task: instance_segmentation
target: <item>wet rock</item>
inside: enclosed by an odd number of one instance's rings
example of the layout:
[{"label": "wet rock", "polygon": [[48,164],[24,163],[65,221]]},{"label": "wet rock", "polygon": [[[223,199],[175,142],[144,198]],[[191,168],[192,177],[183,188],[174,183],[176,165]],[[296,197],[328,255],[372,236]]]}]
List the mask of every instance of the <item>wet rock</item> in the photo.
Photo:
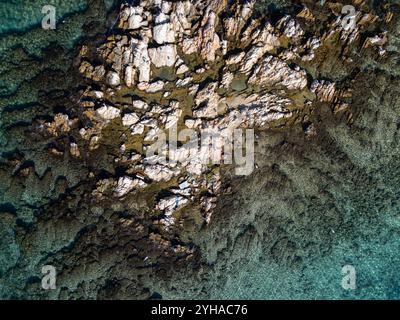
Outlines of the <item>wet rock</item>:
[{"label": "wet rock", "polygon": [[163,81],[159,80],[159,81],[154,82],[148,85],[144,90],[149,93],[155,93],[160,91],[163,90],[165,83]]},{"label": "wet rock", "polygon": [[148,52],[151,60],[154,65],[158,68],[165,67],[171,67],[175,64],[177,56],[176,46],[174,45],[168,44],[170,45],[165,45],[155,48],[150,48]]},{"label": "wet rock", "polygon": [[133,100],[132,102],[132,106],[137,109],[142,110],[147,110],[149,107],[147,103],[141,100]]},{"label": "wet rock", "polygon": [[148,177],[150,179],[154,181],[168,181],[172,179],[172,177],[176,175],[178,173],[171,170],[167,167],[163,165],[157,164],[153,165],[150,165],[145,168],[144,172]]},{"label": "wet rock", "polygon": [[218,86],[218,82],[214,82],[209,84],[202,90],[198,92],[195,98],[195,103],[198,108],[192,112],[196,117],[205,118],[215,118],[218,114],[218,106],[220,102],[220,97],[216,90]]},{"label": "wet rock", "polygon": [[122,122],[124,126],[131,126],[137,123],[139,120],[140,119],[138,115],[134,113],[128,113],[130,114],[125,114],[122,118]]},{"label": "wet rock", "polygon": [[79,158],[81,156],[80,153],[78,145],[75,143],[71,143],[70,146],[70,152],[73,157]]},{"label": "wet rock", "polygon": [[146,187],[147,184],[143,181],[139,179],[136,179],[126,176],[124,177],[119,178],[115,191],[116,196],[118,197],[122,197],[124,196],[134,189],[138,188],[142,188]]},{"label": "wet rock", "polygon": [[181,196],[175,195],[177,196],[173,196],[161,199],[157,204],[156,207],[157,210],[163,211],[166,216],[170,216],[173,212],[182,207],[189,202],[188,201],[188,200]]},{"label": "wet rock", "polygon": [[293,70],[283,61],[279,59],[272,56],[268,56],[262,61],[260,65],[256,67],[253,73],[249,79],[249,84],[256,84],[261,86],[265,85],[272,86],[276,86],[280,85],[290,90],[299,90],[304,89],[307,85],[307,76],[305,71],[297,67]]},{"label": "wet rock", "polygon": [[96,115],[105,120],[112,120],[119,117],[121,112],[120,111],[120,110],[114,107],[105,105],[96,110]]},{"label": "wet rock", "polygon": [[175,34],[174,27],[172,23],[170,23],[170,20],[168,16],[162,12],[160,12],[155,18],[153,30],[153,38],[158,44],[171,43],[175,42]]},{"label": "wet rock", "polygon": [[116,72],[110,71],[107,75],[107,83],[111,86],[115,86],[113,87],[120,85],[120,78],[118,73]]},{"label": "wet rock", "polygon": [[181,64],[177,69],[176,74],[178,75],[186,73],[188,70],[189,72],[189,68],[184,64]]},{"label": "wet rock", "polygon": [[147,42],[145,41],[137,41],[139,42],[133,44],[133,63],[139,73],[139,82],[149,82],[150,80],[150,67],[151,61],[148,52],[147,47],[148,49]]}]

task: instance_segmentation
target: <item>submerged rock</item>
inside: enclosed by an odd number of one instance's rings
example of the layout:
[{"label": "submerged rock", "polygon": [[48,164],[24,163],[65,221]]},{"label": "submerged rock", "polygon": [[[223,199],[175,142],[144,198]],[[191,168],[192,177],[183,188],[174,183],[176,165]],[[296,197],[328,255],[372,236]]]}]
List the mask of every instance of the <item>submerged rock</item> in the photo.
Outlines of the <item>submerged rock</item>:
[{"label": "submerged rock", "polygon": [[[179,297],[170,283],[181,283],[185,297],[208,297],[209,292],[239,294],[222,270],[236,270],[258,264],[269,263],[269,283],[276,283],[274,270],[306,270],[305,262],[331,251],[337,235],[354,227],[348,221],[359,221],[353,212],[366,212],[366,219],[375,219],[375,213],[387,210],[386,205],[370,211],[362,199],[366,194],[372,199],[395,199],[396,180],[384,170],[396,166],[396,95],[396,45],[389,22],[398,18],[389,6],[352,0],[357,12],[354,29],[346,26],[341,4],[329,1],[322,4],[303,1],[298,8],[290,1],[276,2],[274,13],[269,6],[260,14],[258,1],[149,1],[123,2],[116,24],[94,43],[89,38],[74,61],[81,78],[70,87],[52,91],[41,86],[53,86],[43,79],[57,79],[61,69],[36,79],[35,84],[40,90],[31,94],[22,83],[19,96],[38,100],[36,108],[5,108],[1,120],[9,138],[19,142],[17,150],[4,152],[1,168],[4,193],[14,199],[21,199],[21,207],[4,200],[1,209],[11,211],[6,218],[16,222],[15,238],[35,254],[25,262],[40,271],[37,261],[55,264],[60,268],[60,287],[52,293],[55,297],[126,297],[148,297],[155,286],[166,297]],[[246,157],[247,132],[254,133],[254,161],[248,176],[236,177],[237,162],[225,162],[234,153],[226,142],[239,143],[235,153]],[[354,186],[365,186],[370,179],[378,186],[380,181],[393,183],[384,196]],[[241,283],[240,295],[258,289]],[[393,155],[383,161],[372,150]],[[24,60],[4,64],[18,69]],[[14,104],[14,97],[6,96],[4,106]],[[23,289],[31,291],[35,285],[28,280]],[[357,193],[359,200],[353,201],[347,190]],[[47,235],[45,248],[37,241]],[[385,144],[372,139],[385,136]],[[343,206],[354,209],[342,214]],[[7,280],[11,272],[1,270]],[[306,283],[304,292],[314,291]],[[243,135],[231,136],[235,129]],[[14,57],[25,56],[23,50]]]}]

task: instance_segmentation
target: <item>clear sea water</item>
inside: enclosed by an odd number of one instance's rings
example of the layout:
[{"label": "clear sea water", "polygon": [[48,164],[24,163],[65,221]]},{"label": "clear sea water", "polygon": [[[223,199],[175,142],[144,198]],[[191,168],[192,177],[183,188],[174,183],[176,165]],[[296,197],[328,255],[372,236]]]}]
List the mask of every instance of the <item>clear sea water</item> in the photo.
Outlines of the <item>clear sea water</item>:
[{"label": "clear sea water", "polygon": [[[393,190],[393,198],[370,199],[371,203],[364,204],[372,210],[379,207],[379,200],[383,203],[381,211],[376,212],[382,226],[378,228],[373,228],[378,222],[368,217],[363,217],[359,207],[354,210],[349,205],[347,209],[356,226],[353,232],[346,236],[342,234],[335,239],[330,253],[322,257],[302,262],[294,268],[287,268],[277,263],[256,258],[248,263],[236,267],[228,277],[228,281],[210,293],[210,298],[280,299],[319,299],[380,299],[384,298],[400,299],[400,237],[398,237],[400,227],[399,208],[397,204],[399,196],[398,190]],[[71,48],[82,35],[81,22],[78,18],[73,18],[73,14],[86,9],[87,0],[54,0],[36,1],[14,0],[0,0],[0,56],[15,46],[23,46],[26,51],[40,57],[42,48],[54,41]],[[29,103],[29,97],[25,96],[23,101],[11,101],[7,95],[13,93],[22,82],[23,78],[12,78],[8,75],[0,77],[0,86],[5,93],[0,98],[0,109],[8,106]],[[43,16],[41,9],[44,4],[54,5],[57,9],[57,21],[63,25],[60,30],[53,33],[45,33],[37,28]],[[341,286],[343,275],[340,268],[345,265],[353,265],[357,272],[357,290],[346,291]],[[15,260],[18,250],[12,242],[10,246],[5,246],[7,238],[12,238],[12,232],[8,231],[2,235],[3,244],[1,254],[0,263],[7,264]],[[0,132],[1,146],[5,147],[6,143]],[[383,176],[390,180],[391,172],[386,172]],[[254,245],[246,255],[251,256],[251,250],[258,248]],[[385,201],[393,201],[395,205],[387,205]],[[115,2],[107,1],[109,8]],[[394,170],[392,175],[397,175],[398,171]],[[384,170],[391,170],[388,165]],[[8,199],[1,199],[4,204]],[[332,238],[337,237],[333,231]],[[0,70],[4,73],[4,66]]]}]

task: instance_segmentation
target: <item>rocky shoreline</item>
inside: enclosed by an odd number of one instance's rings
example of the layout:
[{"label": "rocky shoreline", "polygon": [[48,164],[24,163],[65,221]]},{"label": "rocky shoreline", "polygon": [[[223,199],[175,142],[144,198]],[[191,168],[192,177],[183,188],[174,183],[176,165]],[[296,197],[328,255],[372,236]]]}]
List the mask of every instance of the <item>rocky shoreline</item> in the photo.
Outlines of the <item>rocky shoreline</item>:
[{"label": "rocky shoreline", "polygon": [[[361,84],[368,82],[367,75],[376,79],[383,68],[395,65],[398,51],[390,36],[396,32],[399,6],[385,3],[376,6],[368,1],[355,0],[351,2],[356,11],[354,28],[348,29],[342,2],[288,1],[287,9],[260,9],[257,1],[183,1],[143,0],[130,4],[123,3],[119,9],[117,22],[99,42],[88,41],[80,47],[73,66],[79,83],[69,97],[68,107],[56,106],[53,114],[33,119],[25,131],[26,139],[41,145],[28,157],[21,151],[3,155],[2,174],[25,205],[3,206],[8,223],[15,231],[10,231],[10,240],[17,249],[19,258],[1,273],[5,275],[20,269],[21,279],[6,286],[18,297],[85,298],[150,298],[157,292],[168,298],[221,296],[218,292],[226,282],[229,272],[237,269],[241,259],[253,264],[252,251],[260,251],[254,261],[265,259],[286,268],[298,268],[302,261],[315,258],[313,248],[322,258],[334,249],[328,232],[344,224],[343,210],[329,209],[331,225],[318,215],[324,202],[334,205],[341,190],[325,196],[323,171],[330,175],[344,174],[340,164],[331,171],[325,165],[334,159],[353,168],[358,158],[352,159],[327,130],[357,130],[362,114],[359,103],[374,93],[364,93]],[[252,174],[242,178],[235,176],[234,166],[221,163],[205,164],[198,159],[186,161],[191,150],[180,147],[171,157],[177,161],[165,161],[165,154],[155,154],[151,160],[146,153],[159,134],[174,128],[200,131],[210,129],[220,132],[229,129],[254,129],[256,134],[256,165]],[[49,293],[38,288],[37,267],[44,263],[56,266],[61,287]],[[21,208],[35,212],[31,220],[19,217]],[[304,227],[301,216],[309,216],[313,230]],[[381,75],[381,84],[399,75],[394,73]],[[212,156],[209,149],[200,149],[207,158]],[[306,169],[319,168],[315,176]],[[296,225],[293,232],[285,229],[292,224]],[[258,230],[257,222],[266,229]],[[322,153],[315,158],[315,149]],[[308,185],[307,176],[315,185]]]}]

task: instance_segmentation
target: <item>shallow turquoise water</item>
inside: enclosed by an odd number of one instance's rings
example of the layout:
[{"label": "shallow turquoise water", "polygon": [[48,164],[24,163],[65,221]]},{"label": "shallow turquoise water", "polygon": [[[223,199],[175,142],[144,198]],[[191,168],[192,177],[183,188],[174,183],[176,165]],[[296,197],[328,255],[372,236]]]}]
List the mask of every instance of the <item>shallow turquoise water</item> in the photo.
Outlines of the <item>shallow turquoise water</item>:
[{"label": "shallow turquoise water", "polygon": [[[17,32],[19,33],[24,32],[34,27],[40,26],[43,17],[42,10],[43,6],[48,5],[53,5],[56,9],[57,23],[62,23],[64,17],[83,10],[88,6],[87,0],[33,0],[29,1],[23,0],[0,0],[0,34],[4,33]],[[113,0],[106,0],[105,3],[108,9],[117,1]]]},{"label": "shallow turquoise water", "polygon": [[49,5],[55,6],[56,10],[57,22],[61,23],[62,20],[65,15],[80,11],[85,9],[87,5],[87,0],[73,0],[69,1],[63,0],[37,0],[33,1],[17,0],[5,0],[0,2],[0,15],[1,19],[0,28],[0,34],[5,33],[9,33],[14,31],[19,33],[24,32],[34,27],[40,26],[42,20],[44,16],[41,11],[44,5]]}]

